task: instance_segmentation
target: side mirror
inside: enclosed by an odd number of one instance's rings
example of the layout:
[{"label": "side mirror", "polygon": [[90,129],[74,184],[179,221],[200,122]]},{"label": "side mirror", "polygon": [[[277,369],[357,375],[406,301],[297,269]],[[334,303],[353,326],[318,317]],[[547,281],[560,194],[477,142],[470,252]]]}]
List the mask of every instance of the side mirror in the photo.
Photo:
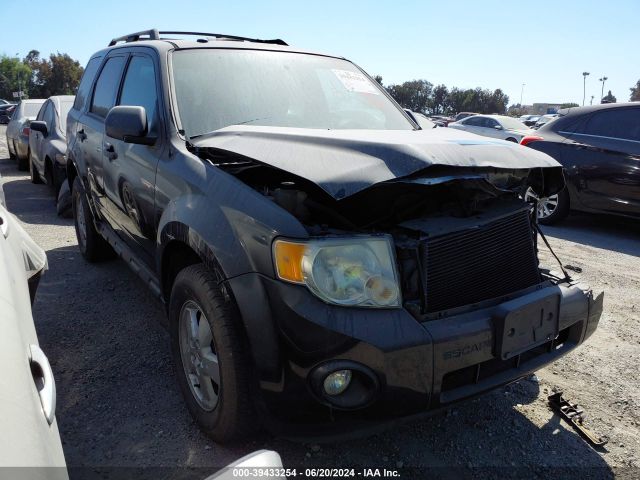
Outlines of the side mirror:
[{"label": "side mirror", "polygon": [[31,121],[30,126],[31,130],[36,131],[41,133],[46,137],[48,134],[48,128],[46,122],[42,121]]},{"label": "side mirror", "polygon": [[497,130],[503,130],[503,127],[499,125],[495,125],[494,128]]},{"label": "side mirror", "polygon": [[135,144],[153,145],[157,138],[148,136],[148,126],[146,112],[143,106],[115,106],[109,112],[105,120],[105,131],[106,135],[112,138]]}]

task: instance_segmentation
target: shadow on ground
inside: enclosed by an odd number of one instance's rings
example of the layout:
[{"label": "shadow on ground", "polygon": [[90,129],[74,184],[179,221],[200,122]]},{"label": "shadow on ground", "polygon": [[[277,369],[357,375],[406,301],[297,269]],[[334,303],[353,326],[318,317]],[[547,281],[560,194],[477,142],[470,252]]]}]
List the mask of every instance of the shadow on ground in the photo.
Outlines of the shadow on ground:
[{"label": "shadow on ground", "polygon": [[626,218],[591,214],[576,214],[571,215],[557,225],[549,226],[542,226],[543,232],[550,237],[555,237],[581,244],[614,251],[629,255],[640,256],[640,221]]}]

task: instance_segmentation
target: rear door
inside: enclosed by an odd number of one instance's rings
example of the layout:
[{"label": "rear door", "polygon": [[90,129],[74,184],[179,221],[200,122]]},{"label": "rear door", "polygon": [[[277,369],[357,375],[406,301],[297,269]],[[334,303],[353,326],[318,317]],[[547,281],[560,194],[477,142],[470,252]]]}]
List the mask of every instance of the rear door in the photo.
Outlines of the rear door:
[{"label": "rear door", "polygon": [[127,65],[117,105],[136,106],[144,107],[147,117],[149,137],[158,138],[154,145],[144,145],[129,143],[105,136],[104,143],[105,162],[104,177],[105,203],[111,217],[116,224],[118,233],[148,266],[154,268],[155,232],[155,180],[156,170],[163,146],[162,138],[163,124],[162,116],[158,107],[160,95],[159,65],[154,56],[145,52],[141,49],[134,49]]},{"label": "rear door", "polygon": [[124,53],[117,52],[108,56],[104,62],[96,80],[88,110],[81,118],[77,136],[83,158],[86,164],[86,169],[92,196],[101,213],[105,212],[104,189],[104,158],[103,153],[104,127],[104,121],[110,109],[115,103],[120,85],[122,74],[128,55]]},{"label": "rear door", "polygon": [[483,127],[484,123],[484,117],[469,117],[471,118],[464,119],[461,123],[465,126],[464,130],[480,135],[484,135],[484,131]]},{"label": "rear door", "polygon": [[566,168],[574,172],[577,192],[585,208],[640,216],[640,107],[630,107],[628,108],[613,108],[595,112],[564,142],[563,156],[562,161]]}]

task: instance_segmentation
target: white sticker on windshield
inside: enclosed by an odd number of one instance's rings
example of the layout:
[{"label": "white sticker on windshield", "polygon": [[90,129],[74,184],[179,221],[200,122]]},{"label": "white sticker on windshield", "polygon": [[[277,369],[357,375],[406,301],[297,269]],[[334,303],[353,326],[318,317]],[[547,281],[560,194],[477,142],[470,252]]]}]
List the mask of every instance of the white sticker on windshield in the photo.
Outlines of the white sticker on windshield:
[{"label": "white sticker on windshield", "polygon": [[332,71],[341,82],[346,89],[353,92],[374,94],[379,96],[380,92],[362,73],[338,69],[332,69]]}]

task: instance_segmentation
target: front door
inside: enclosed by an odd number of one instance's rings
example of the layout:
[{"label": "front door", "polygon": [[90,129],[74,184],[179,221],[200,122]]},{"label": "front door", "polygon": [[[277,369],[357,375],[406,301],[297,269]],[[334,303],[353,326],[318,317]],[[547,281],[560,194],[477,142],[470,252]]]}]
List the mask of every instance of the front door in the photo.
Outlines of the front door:
[{"label": "front door", "polygon": [[155,178],[158,161],[162,151],[162,132],[161,116],[158,111],[158,69],[152,57],[143,53],[133,53],[129,60],[124,77],[117,105],[140,106],[145,108],[148,126],[148,136],[157,138],[156,143],[152,146],[129,143],[105,136],[103,144],[105,161],[104,180],[105,203],[111,217],[118,226],[118,232],[140,258],[144,259],[148,266],[154,268],[155,234]]}]

